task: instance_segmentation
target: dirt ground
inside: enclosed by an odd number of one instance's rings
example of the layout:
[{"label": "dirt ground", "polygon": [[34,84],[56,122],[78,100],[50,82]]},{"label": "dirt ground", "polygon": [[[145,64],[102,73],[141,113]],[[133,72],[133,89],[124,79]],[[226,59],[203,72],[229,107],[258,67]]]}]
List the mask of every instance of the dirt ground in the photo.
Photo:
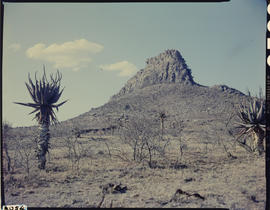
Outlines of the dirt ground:
[{"label": "dirt ground", "polygon": [[[148,207],[175,208],[221,208],[253,210],[265,209],[266,197],[265,164],[264,156],[260,157],[249,153],[237,145],[232,152],[234,157],[229,157],[220,145],[215,144],[201,143],[195,139],[190,139],[183,148],[183,155],[179,156],[179,149],[176,140],[172,140],[163,159],[157,161],[155,167],[150,168],[146,162],[139,163],[132,160],[132,148],[122,143],[118,137],[107,135],[105,136],[85,136],[79,139],[80,145],[77,149],[81,156],[79,161],[72,164],[69,151],[64,139],[58,138],[51,139],[51,148],[47,164],[47,168],[44,172],[37,169],[34,162],[30,164],[29,175],[25,172],[25,167],[21,166],[15,167],[12,173],[6,174],[4,178],[4,185],[6,204],[24,204],[30,207]],[[11,156],[17,155],[15,150],[11,151]]]}]

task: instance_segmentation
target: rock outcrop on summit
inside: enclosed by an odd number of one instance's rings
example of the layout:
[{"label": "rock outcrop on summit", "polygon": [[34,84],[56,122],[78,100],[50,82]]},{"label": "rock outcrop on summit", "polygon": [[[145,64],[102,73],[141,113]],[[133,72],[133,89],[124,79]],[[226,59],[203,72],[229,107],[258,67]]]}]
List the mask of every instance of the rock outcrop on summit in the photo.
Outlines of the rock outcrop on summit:
[{"label": "rock outcrop on summit", "polygon": [[125,94],[133,91],[136,89],[140,89],[149,86],[157,84],[168,83],[175,83],[191,85],[198,85],[194,81],[191,72],[182,56],[179,51],[175,50],[167,50],[164,52],[159,54],[158,56],[147,59],[145,68],[138,71],[136,75],[129,80],[124,87],[120,90],[118,94],[115,95],[111,98],[116,98],[117,96],[121,96]]}]

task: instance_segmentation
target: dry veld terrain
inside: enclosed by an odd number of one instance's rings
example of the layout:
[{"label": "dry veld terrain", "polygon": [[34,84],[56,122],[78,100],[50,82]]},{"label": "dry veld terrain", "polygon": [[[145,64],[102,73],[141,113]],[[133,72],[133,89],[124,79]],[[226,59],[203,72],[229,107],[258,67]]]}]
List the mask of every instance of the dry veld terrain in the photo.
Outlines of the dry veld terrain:
[{"label": "dry veld terrain", "polygon": [[[38,138],[40,132],[36,126],[12,128],[6,143],[10,159],[10,172],[4,171],[5,200],[7,204],[24,204],[31,207],[140,207],[185,208],[189,207],[202,208],[221,208],[255,210],[265,209],[266,197],[265,162],[264,155],[260,156],[248,151],[241,146],[251,146],[251,138],[243,136],[238,145],[235,140],[240,120],[236,113],[243,101],[250,101],[252,97],[225,85],[204,86],[195,82],[188,66],[178,50],[167,50],[157,56],[147,59],[145,68],[138,71],[135,76],[129,79],[122,89],[110,98],[108,102],[76,117],[62,122],[58,125],[49,127],[51,136],[49,153],[47,157],[46,170],[40,171],[37,167],[35,152],[36,145],[34,140]],[[7,170],[7,157],[4,161]]]},{"label": "dry veld terrain", "polygon": [[[235,145],[233,153],[237,158],[229,158],[220,145],[216,144],[199,143],[198,139],[190,139],[185,145],[182,156],[180,156],[178,143],[177,139],[173,139],[168,146],[166,156],[156,167],[149,168],[146,162],[138,163],[132,161],[132,148],[122,143],[119,138],[109,135],[88,136],[78,137],[78,144],[83,145],[78,150],[82,155],[79,163],[72,164],[69,154],[69,150],[65,143],[65,139],[57,138],[51,139],[51,149],[48,159],[46,171],[39,171],[32,161],[28,177],[24,167],[17,167],[13,173],[5,176],[5,194],[7,204],[25,204],[30,207],[95,207],[99,206],[104,207],[161,207],[165,208],[172,207],[180,208],[188,207],[203,208],[207,207],[216,208],[245,209],[265,209],[266,194],[265,183],[265,164],[264,157],[259,157],[248,153],[241,147]],[[12,149],[10,153],[17,152]]]}]

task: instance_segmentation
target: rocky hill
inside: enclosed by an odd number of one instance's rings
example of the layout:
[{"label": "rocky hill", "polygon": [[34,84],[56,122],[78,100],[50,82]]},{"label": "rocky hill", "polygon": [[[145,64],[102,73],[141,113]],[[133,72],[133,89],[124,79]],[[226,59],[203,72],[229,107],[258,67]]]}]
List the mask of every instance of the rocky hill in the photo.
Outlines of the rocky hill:
[{"label": "rocky hill", "polygon": [[204,86],[195,82],[192,76],[191,71],[178,50],[167,50],[157,56],[147,59],[145,68],[138,71],[136,75],[127,81],[124,87],[118,93],[111,97],[109,102],[97,108],[94,108],[89,111],[75,118],[62,122],[62,126],[67,127],[77,126],[80,129],[104,129],[117,124],[124,118],[138,118],[142,116],[156,120],[158,120],[158,116],[161,111],[165,112],[167,116],[165,126],[169,132],[171,124],[176,120],[181,120],[187,129],[197,130],[198,134],[203,132],[207,135],[213,131],[220,131],[224,129],[224,125],[229,113],[233,111],[236,105],[247,96],[241,92],[225,85],[215,85],[211,87]]},{"label": "rocky hill", "polygon": [[52,135],[61,135],[66,131],[75,127],[80,130],[96,131],[101,130],[105,131],[112,126],[118,126],[121,120],[144,117],[159,120],[158,116],[161,111],[166,113],[165,129],[169,132],[174,121],[181,121],[186,130],[191,130],[201,136],[213,136],[212,133],[217,131],[223,132],[225,123],[229,113],[233,111],[236,105],[247,96],[241,92],[225,85],[215,85],[211,87],[204,86],[195,82],[192,76],[191,71],[178,50],[167,50],[155,57],[150,58],[146,60],[146,67],[137,72],[135,76],[128,80],[124,87],[105,104],[97,108],[93,108],[89,111],[69,120],[63,121],[60,125],[51,127]]}]

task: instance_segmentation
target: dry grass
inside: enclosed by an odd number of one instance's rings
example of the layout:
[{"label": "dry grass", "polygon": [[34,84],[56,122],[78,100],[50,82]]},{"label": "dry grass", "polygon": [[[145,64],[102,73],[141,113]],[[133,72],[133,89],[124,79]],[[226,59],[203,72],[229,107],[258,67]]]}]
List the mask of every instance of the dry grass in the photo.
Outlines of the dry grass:
[{"label": "dry grass", "polygon": [[[183,150],[183,156],[176,161],[179,156],[178,141],[173,140],[168,147],[168,152],[165,159],[157,160],[157,168],[149,168],[147,163],[137,163],[132,160],[132,149],[127,145],[123,145],[117,137],[109,136],[86,136],[78,140],[87,150],[87,154],[82,157],[80,161],[79,173],[73,169],[67,154],[68,150],[64,146],[64,138],[52,139],[52,147],[46,171],[40,171],[36,168],[31,169],[28,177],[22,168],[17,167],[13,173],[5,176],[5,194],[7,204],[25,204],[30,207],[97,207],[100,203],[100,207],[180,207],[184,208],[189,207],[201,208],[206,207],[213,208],[217,207],[235,209],[264,209],[266,192],[264,164],[264,158],[250,155],[240,147],[236,147],[234,153],[236,159],[229,158],[220,146],[209,144],[206,150],[206,143],[201,143],[196,139],[189,139]],[[117,191],[102,193],[105,185],[110,184],[126,186],[127,190],[121,193]],[[175,192],[179,189],[187,194],[181,194]],[[197,194],[204,198],[189,196]]]}]

